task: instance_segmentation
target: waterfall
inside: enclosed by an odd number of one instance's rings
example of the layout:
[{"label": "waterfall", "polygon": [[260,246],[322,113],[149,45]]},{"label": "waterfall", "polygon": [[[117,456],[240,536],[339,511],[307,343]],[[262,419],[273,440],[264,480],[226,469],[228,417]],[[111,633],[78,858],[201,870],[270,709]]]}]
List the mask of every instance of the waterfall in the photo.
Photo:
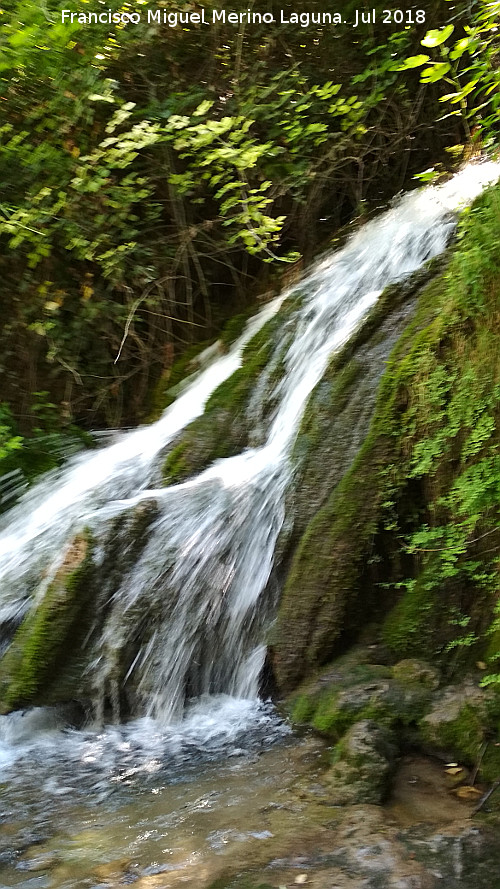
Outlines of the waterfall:
[{"label": "waterfall", "polygon": [[[385,287],[405,277],[444,250],[455,227],[454,213],[499,177],[499,166],[489,162],[469,166],[444,184],[405,195],[395,206],[358,230],[344,248],[320,261],[300,284],[301,299],[280,332],[283,372],[272,388],[273,411],[265,427],[265,441],[233,457],[221,459],[183,483],[164,488],[158,486],[158,463],[182,430],[202,413],[209,395],[239,367],[244,346],[280,308],[288,293],[265,306],[230,350],[202,372],[155,424],[119,436],[112,445],[74,458],[63,471],[43,478],[0,522],[0,626],[12,628],[43,595],[76,532],[90,528],[98,542],[104,542],[117,517],[131,514],[142,504],[154,504],[154,518],[149,529],[147,542],[114,591],[87,668],[98,698],[112,695],[117,661],[125,650],[132,651],[123,682],[133,682],[139,711],[165,724],[181,716],[186,699],[217,694],[254,700],[265,657],[265,633],[276,603],[270,580],[277,539],[285,519],[285,497],[293,472],[290,454],[308,398],[325,371],[331,355],[349,339]],[[104,545],[97,547],[95,558],[98,570],[105,558]],[[144,629],[138,641],[138,621]]]}]

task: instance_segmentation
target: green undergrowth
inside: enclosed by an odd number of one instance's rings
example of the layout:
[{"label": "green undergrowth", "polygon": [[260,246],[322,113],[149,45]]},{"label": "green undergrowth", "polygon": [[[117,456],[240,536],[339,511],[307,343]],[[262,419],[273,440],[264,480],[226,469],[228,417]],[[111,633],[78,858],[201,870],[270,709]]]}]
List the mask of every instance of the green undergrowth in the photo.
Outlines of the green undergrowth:
[{"label": "green undergrowth", "polygon": [[28,430],[21,433],[19,425],[15,420],[7,403],[0,402],[0,513],[11,507],[21,493],[41,475],[60,466],[70,457],[85,447],[92,447],[94,442],[91,436],[72,424],[62,424],[58,416],[55,405],[47,401],[48,392],[38,392],[32,397],[35,403],[26,419]]},{"label": "green undergrowth", "polygon": [[[374,416],[368,433],[352,465],[308,523],[292,561],[272,639],[275,668],[280,686],[287,691],[328,661],[374,613],[378,619],[388,614],[383,631],[385,642],[394,653],[439,658],[451,671],[484,655],[498,623],[495,613],[498,593],[497,564],[499,549],[500,460],[498,431],[500,384],[500,352],[497,345],[500,314],[500,186],[489,189],[463,217],[449,264],[420,292],[417,308],[392,351],[379,385]],[[334,362],[339,388],[358,347],[355,341]],[[310,434],[311,415],[305,415],[303,429]],[[497,652],[489,655],[493,666]]]}]

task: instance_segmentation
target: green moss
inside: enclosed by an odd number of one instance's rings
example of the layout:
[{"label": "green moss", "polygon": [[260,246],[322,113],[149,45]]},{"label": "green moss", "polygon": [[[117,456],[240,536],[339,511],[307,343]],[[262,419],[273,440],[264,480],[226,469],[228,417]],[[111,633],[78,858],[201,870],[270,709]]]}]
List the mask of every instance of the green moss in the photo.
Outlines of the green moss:
[{"label": "green moss", "polygon": [[[285,587],[276,624],[271,637],[273,647],[275,668],[280,686],[285,690],[293,687],[302,676],[312,673],[334,653],[336,641],[345,627],[345,613],[347,600],[355,613],[357,600],[357,583],[366,560],[366,551],[376,532],[380,509],[385,492],[379,476],[379,466],[389,462],[392,442],[381,436],[379,440],[372,434],[365,444],[350,470],[326,503],[313,518],[299,543]],[[359,620],[365,622],[367,614],[359,612]]]},{"label": "green moss", "polygon": [[259,307],[253,304],[243,312],[229,319],[223,327],[219,338],[227,350],[242,334],[250,318],[255,314]]},{"label": "green moss", "polygon": [[[451,668],[470,661],[488,646],[485,632],[491,624],[497,591],[497,573],[494,566],[499,544],[500,498],[498,494],[500,410],[500,354],[498,350],[498,317],[500,305],[500,187],[487,193],[465,219],[454,253],[432,267],[441,273],[429,284],[420,288],[417,309],[393,349],[380,382],[372,424],[360,450],[339,484],[333,472],[327,495],[315,500],[313,484],[307,487],[308,498],[317,508],[306,526],[292,560],[272,638],[276,675],[283,691],[294,687],[304,676],[311,675],[369,620],[392,612],[384,625],[384,637],[394,651],[401,654],[439,653]],[[309,474],[321,488],[321,476],[328,472],[328,449],[321,451],[322,414],[345,410],[360,382],[349,389],[349,362],[358,360],[360,344],[374,341],[389,300],[397,298],[391,287],[367,323],[337,357],[313,396],[314,404],[308,408],[296,448],[297,458],[307,457],[307,436],[322,471]],[[329,403],[335,374],[339,376],[340,401]],[[397,605],[397,590],[406,589]],[[333,428],[342,436],[342,425]]]},{"label": "green moss", "polygon": [[163,477],[165,484],[175,484],[183,480],[189,475],[190,469],[184,455],[188,446],[186,441],[182,440],[167,456],[163,465]]},{"label": "green moss", "polygon": [[[381,665],[362,662],[368,650],[356,649],[331,664],[312,683],[304,684],[287,702],[286,709],[291,716],[292,722],[306,724],[320,734],[337,742],[353,724],[361,719],[376,719],[378,723],[390,725],[401,718],[403,706],[400,696],[390,695],[392,668]],[[392,706],[393,697],[395,702]]]},{"label": "green moss", "polygon": [[318,733],[337,738],[342,736],[345,732],[356,719],[355,714],[351,711],[339,709],[337,705],[338,699],[338,695],[334,694],[330,696],[323,696],[318,703],[317,708],[311,720],[311,725]]},{"label": "green moss", "polygon": [[440,722],[438,726],[429,726],[424,719],[421,725],[421,732],[423,740],[451,752],[461,761],[472,765],[478,761],[484,739],[485,720],[484,713],[479,711],[478,708],[466,703],[460,710],[459,715],[454,719]]},{"label": "green moss", "polygon": [[308,692],[302,691],[289,702],[287,708],[291,714],[291,719],[294,723],[308,725],[320,734],[338,740],[353,721],[353,715],[339,709],[338,705],[339,689],[336,687],[323,689],[312,688]]},{"label": "green moss", "polygon": [[[488,783],[494,783],[500,779],[500,741],[498,740],[494,741],[490,740],[485,750],[481,764],[480,771],[482,779]],[[500,736],[497,732],[497,740]]]},{"label": "green moss", "polygon": [[362,370],[362,365],[353,357],[334,374],[332,383],[327,377],[317,390],[316,398],[310,400],[304,414],[294,448],[294,459],[300,458],[304,452],[315,451],[321,443],[325,433],[325,420],[333,415],[339,415],[348,403],[350,395]]},{"label": "green moss", "polygon": [[395,606],[387,616],[382,629],[382,638],[392,652],[399,656],[410,654],[417,655],[433,653],[432,648],[432,634],[434,612],[439,606],[434,591],[428,588],[424,582],[417,582],[404,592],[403,597]]},{"label": "green moss", "polygon": [[252,339],[246,346],[243,352],[241,365],[231,377],[220,385],[212,394],[208,400],[206,407],[206,413],[222,409],[229,411],[233,414],[241,411],[247,404],[259,375],[264,369],[270,357],[273,347],[273,341],[272,334],[276,328],[275,319],[271,319]]},{"label": "green moss", "polygon": [[422,689],[432,692],[438,688],[440,679],[439,672],[427,662],[414,659],[404,659],[395,664],[392,670],[392,675],[394,679],[402,685],[410,689]]},{"label": "green moss", "polygon": [[500,663],[500,628],[494,628],[487,638],[487,644],[486,644],[484,656],[489,664],[490,664],[496,671]]},{"label": "green moss", "polygon": [[163,467],[163,477],[166,484],[177,483],[201,471],[217,459],[229,457],[239,453],[248,443],[251,425],[246,413],[253,392],[260,376],[266,368],[276,345],[276,338],[279,334],[282,320],[275,317],[269,320],[247,344],[243,351],[241,366],[210,395],[203,414],[192,422],[182,433],[180,439],[166,458]]},{"label": "green moss", "polygon": [[293,723],[310,723],[311,720],[315,712],[315,705],[313,700],[306,694],[300,694],[294,698],[291,707],[290,718]]},{"label": "green moss", "polygon": [[331,691],[318,697],[313,706],[309,701],[309,709],[304,707],[302,714],[294,708],[293,712],[294,716],[303,715],[303,720],[295,719],[296,723],[302,721],[312,728],[319,734],[334,740],[340,739],[353,724],[363,719],[371,719],[382,725],[392,726],[395,722],[400,720],[401,716],[398,707],[392,707],[387,703],[375,697],[364,704],[353,702],[349,705],[340,703],[338,691]]},{"label": "green moss", "polygon": [[71,637],[72,630],[78,623],[85,608],[92,570],[92,542],[89,535],[81,535],[73,541],[62,566],[45,592],[42,600],[25,618],[18,629],[9,648],[0,662],[0,708],[2,712],[38,702],[41,690],[48,684],[71,654],[74,641]]},{"label": "green moss", "polygon": [[408,303],[419,293],[426,284],[446,266],[448,259],[446,255],[434,259],[404,281],[387,287],[354,334],[338,353],[334,354],[324,376],[313,393],[306,407],[294,450],[295,460],[300,459],[309,449],[316,450],[332,416],[338,415],[348,406],[350,397],[355,390],[366,364],[366,357],[360,360],[359,353],[390,338],[387,328],[391,331],[399,325],[397,320],[389,320],[392,312],[397,312],[403,304]]},{"label": "green moss", "polygon": [[420,722],[420,731],[422,742],[444,751],[459,761],[478,768],[479,772],[479,779],[488,782],[498,780],[500,776],[500,696],[491,689],[483,692],[469,680],[464,685],[447,687],[434,701],[432,709]]}]

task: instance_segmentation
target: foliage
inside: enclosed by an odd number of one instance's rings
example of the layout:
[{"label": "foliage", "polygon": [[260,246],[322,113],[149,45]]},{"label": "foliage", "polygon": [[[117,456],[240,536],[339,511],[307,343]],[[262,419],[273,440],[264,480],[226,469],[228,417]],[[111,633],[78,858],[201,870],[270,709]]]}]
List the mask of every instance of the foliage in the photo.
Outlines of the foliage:
[{"label": "foliage", "polygon": [[[268,265],[311,253],[323,237],[383,192],[388,196],[402,187],[408,174],[422,168],[422,159],[456,138],[447,124],[434,126],[435,95],[425,86],[415,100],[412,82],[392,71],[394,54],[410,53],[423,32],[375,30],[362,42],[339,41],[336,29],[291,29],[276,22],[274,26],[191,26],[174,28],[147,22],[148,1],[130,5],[143,13],[140,25],[62,23],[62,1],[17,0],[3,10],[0,85],[4,122],[0,128],[0,174],[5,184],[0,205],[1,274],[4,282],[3,313],[9,320],[1,333],[3,391],[24,436],[32,434],[30,390],[45,390],[59,411],[86,428],[132,423],[146,416],[149,392],[187,345],[214,335],[228,316],[243,309],[269,274]],[[431,24],[441,10],[427,3]],[[412,156],[401,151],[412,136]],[[305,6],[317,12],[317,0],[308,0]],[[113,12],[122,8],[117,0],[107,5]],[[83,0],[73,10],[89,12]]]},{"label": "foliage", "polygon": [[13,424],[11,412],[8,405],[0,404],[0,462],[8,459],[11,454],[22,447],[23,440],[21,436],[13,434]]},{"label": "foliage", "polygon": [[475,137],[482,140],[489,146],[498,144],[498,112],[500,105],[500,72],[499,68],[500,50],[500,1],[480,0],[474,4],[467,5],[467,20],[463,21],[465,9],[458,15],[454,4],[452,21],[441,28],[429,30],[421,44],[430,52],[409,57],[396,68],[403,71],[424,66],[420,76],[422,83],[443,83],[448,90],[440,97],[440,101],[452,107],[448,114],[461,116],[469,136],[475,128]]},{"label": "foliage", "polygon": [[48,392],[35,392],[33,396],[30,436],[22,436],[18,434],[18,425],[14,419],[9,405],[0,402],[0,513],[9,507],[30,482],[42,473],[57,467],[84,445],[93,445],[90,437],[74,426],[62,423],[57,407],[47,400]]},{"label": "foliage", "polygon": [[414,355],[409,405],[402,418],[410,456],[407,476],[424,484],[427,499],[425,522],[408,537],[406,549],[417,561],[422,585],[443,605],[443,597],[449,589],[448,620],[455,632],[447,645],[448,650],[473,646],[496,628],[484,624],[485,616],[492,613],[498,586],[500,491],[498,420],[500,404],[500,366],[498,358],[496,325],[500,292],[498,269],[500,257],[500,190],[496,188],[489,191],[462,224],[460,247],[446,277],[442,304],[446,310],[437,342],[421,343],[418,355]]}]

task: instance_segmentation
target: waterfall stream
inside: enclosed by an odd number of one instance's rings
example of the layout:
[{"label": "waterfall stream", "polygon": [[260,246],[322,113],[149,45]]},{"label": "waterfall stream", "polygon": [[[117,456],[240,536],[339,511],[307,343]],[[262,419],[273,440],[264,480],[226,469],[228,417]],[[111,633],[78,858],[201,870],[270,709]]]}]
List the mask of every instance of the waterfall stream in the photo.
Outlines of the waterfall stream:
[{"label": "waterfall stream", "polygon": [[[89,527],[98,541],[104,539],[112,521],[144,504],[154,503],[155,516],[145,545],[134,564],[126,570],[113,596],[88,669],[97,696],[111,693],[115,662],[135,634],[138,613],[150,626],[129,664],[126,679],[133,679],[140,712],[158,727],[179,723],[187,698],[204,702],[205,710],[185,722],[187,734],[192,718],[201,726],[207,713],[233,726],[249,712],[246,702],[256,702],[265,653],[264,636],[276,603],[270,582],[277,539],[285,518],[285,496],[293,471],[290,454],[308,398],[325,371],[331,355],[347,341],[387,285],[402,279],[444,250],[455,227],[455,211],[473,199],[485,185],[499,178],[499,166],[488,162],[470,166],[443,185],[423,189],[403,197],[394,207],[360,229],[341,250],[319,262],[300,284],[301,300],[282,330],[283,375],[274,385],[272,414],[267,423],[264,442],[233,457],[219,460],[186,482],[162,488],[158,485],[158,463],[181,430],[202,413],[209,395],[238,368],[244,346],[279,309],[287,293],[265,306],[230,350],[203,371],[155,424],[121,436],[107,447],[74,458],[62,472],[45,477],[2,519],[0,533],[0,627],[14,625],[39,598],[54,576],[76,532]],[[103,556],[98,545],[95,557],[98,567]],[[8,746],[11,739],[4,727],[4,743]],[[260,705],[251,704],[254,715]]]},{"label": "waterfall stream", "polygon": [[[357,232],[342,249],[319,262],[296,288],[266,305],[228,352],[198,374],[157,423],[119,436],[107,447],[74,457],[62,470],[44,477],[0,521],[0,643],[5,651],[17,625],[39,608],[81,532],[91,534],[93,569],[105,607],[95,613],[92,629],[83,641],[84,666],[77,679],[85,682],[94,711],[83,729],[71,729],[62,707],[34,707],[0,716],[0,770],[3,790],[0,808],[0,885],[25,889],[72,889],[76,886],[112,888],[133,882],[144,889],[227,885],[227,873],[244,873],[269,863],[273,884],[292,885],[304,867],[296,849],[325,850],[329,869],[338,832],[337,814],[314,797],[314,785],[325,761],[321,740],[295,736],[270,703],[258,700],[259,684],[265,657],[265,636],[277,606],[273,570],[294,474],[293,447],[308,400],[334,353],[351,337],[387,285],[402,279],[444,250],[455,228],[456,212],[500,176],[500,166],[489,162],[470,166],[443,185],[413,192]],[[267,323],[275,325],[270,356],[246,405],[250,445],[234,456],[218,460],[180,484],[161,487],[161,465],[190,423],[202,415],[208,399],[240,367],[246,346]],[[349,822],[339,850],[348,872],[361,873],[373,859],[377,886],[384,868],[392,873],[395,845],[383,847],[370,838],[370,808],[362,835]],[[146,518],[146,530],[140,546],[126,536]],[[129,694],[128,720],[120,723],[120,697]],[[409,854],[405,849],[401,865],[406,875]]]}]

